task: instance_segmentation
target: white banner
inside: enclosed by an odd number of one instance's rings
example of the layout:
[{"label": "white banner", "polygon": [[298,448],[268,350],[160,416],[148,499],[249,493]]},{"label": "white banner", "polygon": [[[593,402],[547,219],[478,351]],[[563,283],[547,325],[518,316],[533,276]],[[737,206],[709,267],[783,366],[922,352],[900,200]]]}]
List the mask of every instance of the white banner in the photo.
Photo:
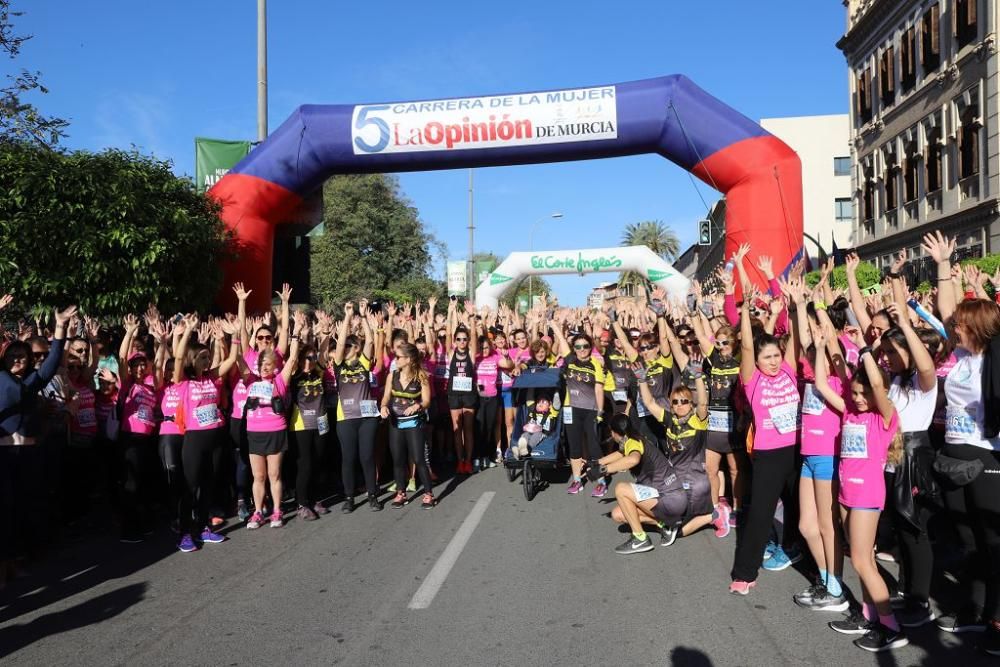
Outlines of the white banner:
[{"label": "white banner", "polygon": [[463,260],[457,261],[449,261],[447,264],[447,284],[449,296],[454,295],[463,295],[467,294],[467,272],[468,266],[467,262]]},{"label": "white banner", "polygon": [[355,155],[505,147],[613,139],[617,138],[616,86],[603,87],[482,97],[355,106],[352,115],[352,146]]}]

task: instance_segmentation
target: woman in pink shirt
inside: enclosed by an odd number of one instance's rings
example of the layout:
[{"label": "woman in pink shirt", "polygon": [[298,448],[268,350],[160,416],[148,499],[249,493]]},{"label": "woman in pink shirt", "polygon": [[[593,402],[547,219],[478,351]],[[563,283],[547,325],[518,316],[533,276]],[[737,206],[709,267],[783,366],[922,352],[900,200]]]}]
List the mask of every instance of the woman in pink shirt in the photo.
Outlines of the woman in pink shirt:
[{"label": "woman in pink shirt", "polygon": [[[902,443],[897,412],[887,390],[887,381],[882,370],[874,359],[870,347],[859,350],[859,360],[863,365],[851,380],[849,401],[829,384],[826,357],[818,356],[816,368],[816,387],[831,406],[843,414],[839,470],[841,516],[851,547],[851,561],[861,581],[864,604],[862,618],[855,614],[841,621],[830,622],[830,628],[844,634],[864,634],[854,644],[872,653],[907,646],[908,640],[900,629],[889,601],[889,591],[878,570],[874,556],[874,547],[879,517],[885,504],[886,490],[884,471],[887,462],[897,465],[902,459]],[[817,336],[817,345],[825,345],[823,334]]]},{"label": "woman in pink shirt", "polygon": [[501,381],[500,376],[501,370],[512,370],[513,362],[497,350],[489,336],[481,334],[478,338],[479,348],[475,363],[475,375],[478,387],[479,399],[479,406],[475,416],[476,422],[476,434],[473,461],[473,471],[495,466],[495,435],[501,404],[500,391]]},{"label": "woman in pink shirt", "polygon": [[[229,355],[220,365],[213,368],[210,347],[203,343],[190,341],[200,325],[196,313],[185,317],[179,326],[183,326],[183,332],[178,343],[178,359],[183,361],[174,365],[173,379],[183,399],[177,411],[183,433],[182,460],[187,489],[182,498],[180,517],[181,540],[178,546],[182,552],[191,552],[198,548],[193,536],[200,528],[200,543],[222,543],[226,538],[212,531],[208,520],[217,473],[220,467],[225,423],[220,407],[222,380],[236,362],[240,342],[234,327],[226,322],[214,331],[216,345],[224,345],[223,332],[230,334],[233,338]],[[192,522],[192,506],[197,501],[196,520]]]},{"label": "woman in pink shirt", "polygon": [[282,491],[281,466],[283,456],[288,447],[286,410],[289,398],[288,388],[291,377],[297,367],[300,333],[305,323],[305,315],[300,311],[295,313],[294,327],[290,342],[290,358],[279,373],[275,353],[269,350],[259,353],[256,368],[250,368],[241,357],[239,363],[242,378],[248,389],[248,396],[245,406],[245,416],[251,469],[253,478],[252,489],[255,510],[246,524],[248,529],[258,529],[264,521],[262,510],[264,506],[266,486],[269,480],[273,506],[273,511],[269,519],[270,527],[279,528],[283,526],[283,515],[281,509]]},{"label": "woman in pink shirt", "polygon": [[528,335],[523,329],[516,329],[510,334],[514,345],[506,350],[506,356],[511,360],[513,367],[510,371],[503,374],[504,380],[501,393],[504,410],[504,418],[508,447],[509,449],[511,435],[513,431],[516,411],[513,401],[513,379],[517,374],[521,363],[526,363],[531,357]]},{"label": "woman in pink shirt", "polygon": [[741,311],[741,353],[740,376],[745,394],[752,406],[754,435],[752,455],[753,473],[749,508],[737,549],[732,574],[731,593],[745,595],[754,587],[779,497],[785,488],[794,481],[799,424],[800,399],[797,373],[794,366],[799,354],[795,327],[790,327],[789,338],[783,353],[779,339],[763,332],[754,340],[749,308],[749,299],[744,299]]}]

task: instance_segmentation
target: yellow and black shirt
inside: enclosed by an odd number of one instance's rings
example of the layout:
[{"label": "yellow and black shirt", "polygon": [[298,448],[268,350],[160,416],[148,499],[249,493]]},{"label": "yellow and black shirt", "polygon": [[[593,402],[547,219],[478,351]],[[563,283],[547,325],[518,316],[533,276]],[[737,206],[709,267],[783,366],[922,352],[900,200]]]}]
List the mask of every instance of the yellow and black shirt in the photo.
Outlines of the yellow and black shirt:
[{"label": "yellow and black shirt", "polygon": [[566,392],[564,405],[587,410],[597,410],[595,386],[606,386],[608,379],[603,366],[593,355],[585,360],[581,360],[573,353],[569,353],[564,359],[563,373],[566,383]]},{"label": "yellow and black shirt", "polygon": [[377,402],[372,398],[370,382],[371,361],[362,354],[352,363],[344,362],[336,367],[336,373],[339,397],[337,412],[337,421],[378,416]]}]

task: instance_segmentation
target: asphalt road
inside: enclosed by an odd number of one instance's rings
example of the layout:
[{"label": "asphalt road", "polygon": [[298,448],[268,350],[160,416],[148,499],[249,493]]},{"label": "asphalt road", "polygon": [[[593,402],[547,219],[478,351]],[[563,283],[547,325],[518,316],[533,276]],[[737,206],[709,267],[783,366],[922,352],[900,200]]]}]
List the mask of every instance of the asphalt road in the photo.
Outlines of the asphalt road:
[{"label": "asphalt road", "polygon": [[[841,615],[801,610],[790,599],[808,583],[797,571],[762,572],[756,589],[747,598],[727,594],[736,532],[720,541],[708,530],[649,553],[624,557],[612,552],[625,538],[605,515],[612,505],[584,496],[568,496],[560,482],[543,491],[529,504],[498,468],[437,489],[442,501],[434,511],[422,511],[418,504],[374,514],[364,507],[345,517],[336,511],[310,524],[293,520],[282,530],[229,528],[227,542],[190,554],[178,553],[166,528],[142,545],[120,545],[109,535],[97,535],[52,555],[36,572],[0,593],[0,658],[4,665],[428,665],[580,665],[613,664],[706,666],[741,665],[936,665],[960,661],[963,667],[989,663],[962,637],[940,633],[932,624],[910,634],[911,646],[879,657],[856,649],[849,638],[830,631],[825,624]],[[414,597],[462,525],[473,531],[441,585],[424,609],[410,609]],[[468,519],[478,502],[482,517],[476,526]],[[859,591],[851,573],[847,583]]]}]

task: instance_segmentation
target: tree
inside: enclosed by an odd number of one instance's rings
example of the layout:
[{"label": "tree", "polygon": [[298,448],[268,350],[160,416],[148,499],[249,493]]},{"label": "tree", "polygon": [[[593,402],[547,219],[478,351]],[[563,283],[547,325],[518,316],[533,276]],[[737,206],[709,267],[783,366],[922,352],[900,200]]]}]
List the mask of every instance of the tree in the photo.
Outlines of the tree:
[{"label": "tree", "polygon": [[[35,106],[24,101],[24,97],[35,91],[45,94],[49,91],[40,81],[40,72],[22,69],[15,74],[6,74],[4,83],[0,87],[0,140],[26,141],[50,147],[55,146],[65,133],[68,122],[62,119],[41,114]],[[19,56],[21,46],[33,36],[15,34],[11,19],[23,15],[10,9],[10,0],[0,0],[0,54],[5,53],[12,60]]]},{"label": "tree", "polygon": [[[621,246],[645,245],[654,253],[668,262],[674,260],[680,252],[680,241],[672,229],[661,221],[654,220],[628,224],[623,232]],[[620,273],[619,284],[623,285],[634,284],[640,284],[648,288],[649,283],[645,276],[633,271],[628,271]]]},{"label": "tree", "polygon": [[[881,273],[877,267],[870,263],[866,262],[861,262],[858,266],[856,274],[858,282],[860,288],[864,289],[880,283],[882,278]],[[832,285],[833,288],[846,290],[848,287],[846,270],[846,266],[836,266],[831,273]],[[817,285],[821,277],[821,271],[818,270],[810,272],[805,275],[806,282],[811,287]]]},{"label": "tree", "polygon": [[[518,300],[522,298],[527,302],[529,298],[529,282],[528,277],[523,277],[512,283],[500,296],[499,302],[514,308],[518,306]],[[531,293],[535,297],[551,294],[551,287],[541,276],[533,276]],[[480,252],[473,255],[474,262],[492,262],[495,269],[504,260],[492,252]]]},{"label": "tree", "polygon": [[86,314],[103,317],[144,310],[151,302],[170,312],[208,308],[221,282],[220,262],[228,258],[227,234],[219,215],[219,204],[196,192],[191,180],[174,176],[170,163],[130,152],[108,150],[97,154],[85,152],[66,153],[23,142],[2,141],[0,149],[0,292],[14,291],[19,303],[43,308],[77,302]]},{"label": "tree", "polygon": [[440,245],[425,228],[416,210],[400,192],[397,177],[379,174],[334,176],[324,186],[323,234],[313,237],[311,247],[311,281],[314,300],[327,308],[361,297],[414,301],[443,293],[443,285],[430,277],[434,249]]}]

